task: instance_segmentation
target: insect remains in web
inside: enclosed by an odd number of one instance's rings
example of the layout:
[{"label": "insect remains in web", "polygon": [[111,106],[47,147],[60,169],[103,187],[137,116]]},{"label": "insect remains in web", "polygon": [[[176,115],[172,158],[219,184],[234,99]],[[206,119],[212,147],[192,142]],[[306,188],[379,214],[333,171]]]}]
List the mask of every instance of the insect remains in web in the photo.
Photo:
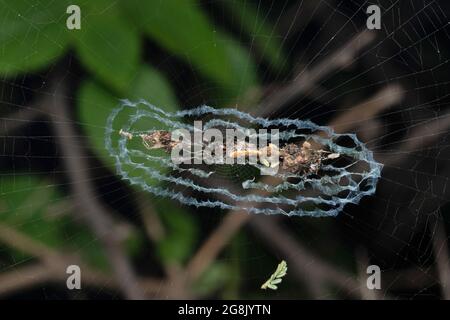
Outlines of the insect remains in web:
[{"label": "insect remains in web", "polygon": [[317,125],[311,121],[285,118],[269,119],[255,117],[235,109],[218,109],[206,106],[169,113],[143,100],[135,102],[125,101],[113,111],[107,121],[105,140],[106,147],[115,161],[117,171],[122,178],[157,196],[168,197],[187,205],[228,210],[242,210],[256,214],[282,214],[292,216],[335,216],[349,203],[358,204],[361,198],[375,193],[376,185],[381,173],[382,165],[373,158],[373,154],[353,133],[337,134],[329,127]]},{"label": "insect remains in web", "polygon": [[[270,154],[274,152],[274,148],[279,154],[279,164],[282,170],[299,176],[304,175],[317,174],[324,160],[329,160],[336,159],[341,155],[338,153],[333,153],[324,150],[312,148],[309,142],[305,141],[302,143],[290,143],[280,148],[272,144],[259,148],[256,146],[246,145],[240,148],[236,147],[230,153],[230,157],[237,159],[242,156],[245,157],[253,154],[257,156],[261,154]],[[170,131],[158,130],[147,134],[139,134],[143,144],[148,149],[161,149],[167,152],[171,152],[181,142],[172,140]],[[120,130],[119,134],[131,140],[134,134]],[[260,158],[260,163],[269,168],[271,165],[267,159]],[[227,152],[226,147],[224,147],[223,152]]]}]

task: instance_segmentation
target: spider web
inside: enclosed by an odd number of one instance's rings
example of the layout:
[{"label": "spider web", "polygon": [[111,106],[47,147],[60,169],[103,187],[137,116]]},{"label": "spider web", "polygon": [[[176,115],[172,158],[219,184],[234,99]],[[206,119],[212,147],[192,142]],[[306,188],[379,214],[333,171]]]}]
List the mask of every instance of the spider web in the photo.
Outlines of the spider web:
[{"label": "spider web", "polygon": [[[276,221],[282,229],[292,235],[297,244],[289,254],[278,247],[266,244],[265,236],[256,223],[250,223],[251,232],[244,228],[237,231],[216,260],[225,276],[222,287],[208,293],[207,297],[310,298],[450,298],[448,236],[449,224],[448,187],[450,151],[448,144],[450,122],[449,111],[450,50],[449,27],[450,4],[446,1],[399,0],[395,1],[229,1],[257,13],[257,23],[220,1],[197,1],[199,9],[206,12],[216,31],[223,30],[240,43],[257,67],[259,86],[246,91],[245,79],[236,80],[232,89],[242,94],[232,102],[218,94],[220,86],[209,80],[199,71],[191,52],[174,54],[158,45],[157,41],[145,40],[144,61],[159,70],[168,80],[181,106],[232,106],[256,116],[310,120],[343,133],[353,133],[373,151],[375,160],[385,165],[374,196],[363,198],[358,205],[347,205],[337,218],[280,217]],[[131,235],[158,234],[154,218],[165,221],[164,215],[179,217],[176,212],[194,222],[192,229],[199,229],[193,251],[184,261],[188,261],[212,232],[226,220],[226,210],[199,209],[179,206],[164,210],[166,203],[122,182],[104,159],[88,132],[93,128],[103,132],[105,128],[86,121],[77,109],[84,101],[79,92],[90,75],[75,52],[69,52],[38,72],[1,76],[2,127],[1,178],[0,185],[2,204],[0,213],[11,218],[0,225],[0,273],[23,277],[32,266],[37,285],[6,293],[14,297],[65,298],[73,296],[83,298],[121,297],[126,284],[116,287],[111,277],[85,291],[66,291],[64,274],[55,281],[39,277],[39,262],[48,254],[45,250],[31,249],[12,229],[46,240],[54,249],[62,238],[62,252],[81,256],[98,268],[108,268],[108,258],[94,259],[103,244],[101,236],[86,229],[86,218],[74,192],[77,184],[88,181],[95,191],[91,199],[103,205],[111,216],[118,219],[117,234],[124,239]],[[162,271],[150,266],[160,264],[162,257],[156,253],[155,239],[137,241],[141,250],[134,256],[133,265],[139,275],[160,278]],[[270,275],[277,263],[284,259],[288,262],[288,274],[276,292],[260,292],[259,287]],[[376,264],[382,269],[382,290],[368,290],[365,286],[366,266]],[[261,39],[275,39],[282,47],[285,59],[276,67],[268,63],[271,45],[262,45]],[[367,8],[372,3],[381,8],[381,30],[366,30]],[[88,166],[75,172],[67,167],[68,159],[79,160],[74,138],[80,139],[85,147],[81,157]],[[177,288],[178,280],[170,278],[158,281],[152,296],[172,297],[163,287]],[[107,114],[115,106],[89,101],[95,109]],[[55,109],[58,102],[64,101],[71,109],[65,114]],[[251,73],[251,62],[240,66],[242,74]],[[345,284],[356,281],[358,293],[351,292]],[[28,25],[44,37],[48,37],[39,25]],[[160,213],[151,215],[142,206],[152,207]],[[63,131],[67,124],[73,126],[77,131]],[[310,271],[309,280],[298,274]],[[60,17],[63,25],[67,15],[63,11]],[[118,44],[110,43],[111,50],[118,50]],[[17,39],[24,44],[31,39]],[[97,123],[106,123],[106,119],[98,119]],[[75,264],[77,259],[63,260]],[[45,210],[45,214],[30,214]],[[314,273],[315,268],[326,271]]]}]

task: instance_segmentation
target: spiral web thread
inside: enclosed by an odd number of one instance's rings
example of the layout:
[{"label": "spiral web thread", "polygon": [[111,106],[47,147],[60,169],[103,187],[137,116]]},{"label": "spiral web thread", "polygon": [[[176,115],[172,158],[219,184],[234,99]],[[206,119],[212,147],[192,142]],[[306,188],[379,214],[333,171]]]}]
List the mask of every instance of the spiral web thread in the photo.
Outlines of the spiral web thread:
[{"label": "spiral web thread", "polygon": [[[255,214],[282,214],[292,216],[335,216],[349,203],[358,204],[362,197],[374,194],[383,165],[374,160],[373,154],[353,133],[337,134],[330,127],[320,126],[310,121],[284,118],[270,119],[255,117],[235,109],[217,109],[207,106],[171,113],[158,108],[144,100],[133,102],[124,99],[120,105],[112,111],[107,121],[105,136],[105,147],[114,159],[118,174],[132,185],[136,185],[155,195],[176,200],[186,205],[233,210],[243,210]],[[249,128],[281,128],[279,135],[280,143],[288,143],[299,140],[310,141],[327,148],[330,152],[337,153],[347,160],[346,164],[324,163],[318,175],[276,173],[277,184],[251,179],[245,180],[237,190],[214,184],[206,183],[205,179],[211,179],[217,174],[213,166],[202,168],[177,165],[170,160],[170,155],[153,154],[148,150],[132,146],[130,140],[125,136],[118,134],[119,129],[134,135],[160,130],[187,129],[193,133],[194,128],[192,119],[203,119],[204,129],[213,128],[232,128],[245,131]],[[147,121],[153,126],[137,131],[138,123]],[[260,196],[251,192],[260,190],[270,192],[271,196]]]}]

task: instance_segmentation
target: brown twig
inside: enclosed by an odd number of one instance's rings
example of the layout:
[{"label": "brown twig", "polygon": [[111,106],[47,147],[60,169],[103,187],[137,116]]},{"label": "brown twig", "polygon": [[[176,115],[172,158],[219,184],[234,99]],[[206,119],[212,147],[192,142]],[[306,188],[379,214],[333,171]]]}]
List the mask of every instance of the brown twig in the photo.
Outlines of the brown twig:
[{"label": "brown twig", "polygon": [[[31,288],[48,283],[54,283],[58,284],[65,283],[68,275],[62,272],[59,266],[67,266],[72,262],[68,261],[63,261],[55,264],[55,259],[46,263],[36,263],[12,270],[12,271],[0,273],[0,296],[6,296],[15,292],[26,289]],[[94,271],[83,265],[81,268],[82,289],[85,286],[111,290],[120,290],[116,280],[112,277],[99,272]],[[167,282],[162,280],[149,278],[140,278],[139,281],[146,296],[167,297],[173,297],[168,292],[169,286]]]},{"label": "brown twig", "polygon": [[450,113],[447,113],[438,117],[435,119],[430,121],[426,121],[422,124],[417,125],[414,129],[411,129],[408,138],[404,139],[395,152],[390,152],[384,156],[379,155],[380,161],[385,164],[392,166],[397,164],[409,157],[411,153],[418,151],[427,146],[432,145],[440,137],[444,134],[448,133],[448,129],[450,126]]},{"label": "brown twig", "polygon": [[302,73],[287,86],[281,89],[266,99],[258,108],[258,112],[261,116],[265,117],[275,112],[301,95],[309,90],[314,86],[318,85],[321,79],[338,69],[346,67],[351,64],[356,54],[363,48],[372,42],[375,38],[375,34],[366,30],[359,33],[355,36],[346,44],[341,48],[318,64],[311,69]]},{"label": "brown twig", "polygon": [[192,258],[186,268],[186,272],[191,281],[195,281],[211,264],[216,258],[222,249],[228,244],[231,239],[250,218],[249,214],[241,212],[234,212],[226,215],[221,223],[208,238]]},{"label": "brown twig", "polygon": [[365,122],[372,119],[376,115],[385,110],[399,103],[403,98],[404,92],[399,85],[388,85],[368,99],[352,107],[331,120],[328,126],[332,127],[338,133],[349,131],[351,129],[359,126]]},{"label": "brown twig", "polygon": [[52,123],[54,128],[63,154],[64,164],[68,173],[79,215],[85,220],[95,234],[100,240],[112,265],[117,280],[125,296],[130,299],[143,299],[143,294],[136,277],[129,262],[122,249],[121,241],[114,231],[114,223],[105,207],[98,199],[87,172],[88,165],[80,141],[78,141],[76,133],[70,120],[67,103],[64,97],[65,89],[65,81],[60,81],[53,89],[54,94],[43,102],[52,117]]},{"label": "brown twig", "polygon": [[[112,290],[120,290],[116,279],[108,275],[94,270],[82,262],[80,258],[74,255],[68,256],[53,249],[4,224],[0,224],[0,241],[11,247],[28,254],[41,260],[41,262],[23,267],[12,271],[0,273],[0,295],[6,295],[23,289],[32,287],[49,282],[55,282],[60,283],[67,279],[66,269],[68,265],[75,264],[79,265],[82,273],[82,284],[100,288],[106,288]],[[141,278],[139,281],[146,294],[159,295],[167,295],[168,291],[166,282],[158,279],[146,278]]]},{"label": "brown twig", "polygon": [[[207,268],[215,259],[233,236],[247,223],[259,234],[262,239],[266,240],[267,244],[285,257],[289,264],[295,266],[291,270],[302,283],[306,283],[313,294],[317,297],[324,297],[324,284],[328,281],[344,289],[349,295],[357,295],[359,292],[359,284],[352,276],[342,271],[336,269],[308,251],[290,235],[290,232],[280,226],[276,219],[260,216],[256,216],[240,211],[235,211],[227,214],[221,224],[217,227],[203,244],[191,260],[186,268],[186,272],[190,281],[195,281]],[[258,194],[268,196],[269,194],[260,190]],[[310,267],[311,261],[314,261],[314,266]]]},{"label": "brown twig", "polygon": [[31,265],[16,269],[7,273],[0,273],[0,296],[5,296],[12,293],[42,284],[46,283],[53,277],[51,268],[50,270],[47,265],[43,264],[37,264],[35,265]]},{"label": "brown twig", "polygon": [[37,242],[23,234],[18,232],[12,228],[4,224],[0,224],[0,241],[9,245],[21,251],[42,259],[52,259],[59,256],[56,251],[42,244]]},{"label": "brown twig", "polygon": [[435,231],[432,235],[432,241],[434,257],[435,257],[437,273],[438,273],[443,296],[445,300],[450,300],[450,261],[448,253],[449,248],[448,247],[447,238],[445,228],[442,220],[442,216],[440,214],[436,220]]},{"label": "brown twig", "polygon": [[148,236],[153,242],[157,242],[163,238],[164,238],[166,233],[163,225],[159,218],[155,208],[154,208],[152,203],[145,197],[139,194],[138,197],[138,209],[141,216],[143,220],[145,229]]},{"label": "brown twig", "polygon": [[30,107],[26,107],[15,112],[1,119],[3,123],[0,128],[2,135],[7,135],[16,130],[20,129],[21,127],[29,124],[38,117],[43,115],[42,111],[36,108]]}]

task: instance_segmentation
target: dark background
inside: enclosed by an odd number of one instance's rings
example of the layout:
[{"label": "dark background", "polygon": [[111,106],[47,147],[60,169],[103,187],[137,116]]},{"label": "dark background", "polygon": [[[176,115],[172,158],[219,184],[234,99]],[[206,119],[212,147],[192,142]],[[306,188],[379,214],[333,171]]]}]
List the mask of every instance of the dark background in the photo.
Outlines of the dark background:
[{"label": "dark background", "polygon": [[[172,298],[267,299],[450,299],[450,273],[448,251],[449,210],[447,181],[450,173],[448,140],[449,72],[450,47],[449,34],[449,1],[259,1],[239,0],[195,1],[191,0],[111,1],[0,1],[0,294],[3,298],[72,299]],[[121,98],[143,98],[170,111],[197,106],[234,107],[257,115],[306,119],[332,127],[339,132],[354,132],[374,151],[376,159],[385,165],[376,195],[364,198],[359,205],[348,206],[337,218],[259,217],[208,209],[195,209],[155,197],[119,180],[103,144],[105,120]],[[288,273],[277,291],[264,291],[259,288],[284,258],[288,264]],[[82,266],[82,290],[67,290],[65,269],[73,263]],[[366,268],[373,263],[382,269],[382,289],[373,291],[366,289]],[[381,30],[366,30],[366,8],[372,3],[381,6]],[[81,30],[66,29],[67,5],[76,3],[81,9]]]}]

